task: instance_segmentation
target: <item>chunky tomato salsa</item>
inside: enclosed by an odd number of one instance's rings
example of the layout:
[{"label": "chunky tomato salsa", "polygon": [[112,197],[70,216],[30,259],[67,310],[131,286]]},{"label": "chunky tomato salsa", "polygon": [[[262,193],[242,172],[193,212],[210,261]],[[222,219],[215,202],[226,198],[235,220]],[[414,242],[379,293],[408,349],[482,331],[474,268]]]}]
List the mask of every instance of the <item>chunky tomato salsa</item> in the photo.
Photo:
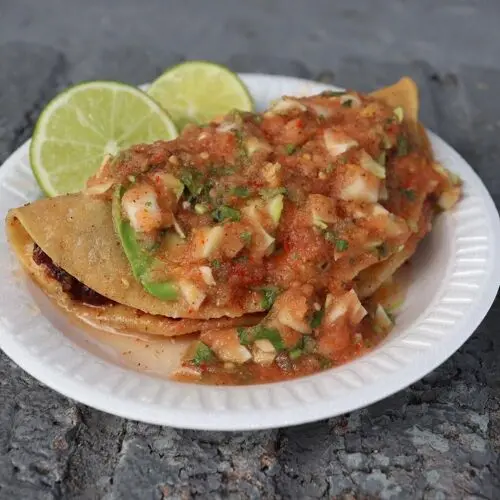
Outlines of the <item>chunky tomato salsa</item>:
[{"label": "chunky tomato salsa", "polygon": [[237,306],[247,312],[265,311],[263,320],[257,326],[204,331],[188,350],[182,366],[175,374],[176,379],[221,384],[246,384],[274,381],[313,373],[347,361],[379,342],[392,328],[396,306],[388,291],[393,273],[411,256],[417,244],[430,229],[435,211],[452,207],[460,195],[459,179],[436,163],[418,125],[407,118],[403,106],[392,107],[380,99],[354,92],[326,92],[310,97],[283,97],[262,114],[235,111],[204,126],[188,125],[176,140],[137,146],[105,160],[99,172],[88,182],[87,193],[112,199],[115,228],[134,275],[153,298],[185,302],[193,315],[207,305],[217,307]]}]

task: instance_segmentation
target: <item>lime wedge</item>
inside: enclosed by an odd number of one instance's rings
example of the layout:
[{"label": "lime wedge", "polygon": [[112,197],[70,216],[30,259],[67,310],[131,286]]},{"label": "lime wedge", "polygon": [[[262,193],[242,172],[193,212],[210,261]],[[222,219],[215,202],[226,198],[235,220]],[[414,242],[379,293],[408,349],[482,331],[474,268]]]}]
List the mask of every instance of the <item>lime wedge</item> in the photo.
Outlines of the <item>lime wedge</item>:
[{"label": "lime wedge", "polygon": [[35,176],[42,190],[49,196],[77,192],[84,188],[86,180],[97,171],[103,160],[105,154],[115,155],[121,150],[139,143],[150,143],[160,139],[169,140],[177,137],[177,129],[166,111],[141,90],[119,82],[95,81],[74,86],[55,97],[43,111],[36,125],[30,148],[30,161]]},{"label": "lime wedge", "polygon": [[169,69],[153,82],[148,92],[163,108],[167,110],[180,131],[188,123],[203,124],[234,109],[245,111],[253,111],[253,101],[247,88],[237,75],[225,67],[214,63],[203,61],[188,61],[175,66]]}]

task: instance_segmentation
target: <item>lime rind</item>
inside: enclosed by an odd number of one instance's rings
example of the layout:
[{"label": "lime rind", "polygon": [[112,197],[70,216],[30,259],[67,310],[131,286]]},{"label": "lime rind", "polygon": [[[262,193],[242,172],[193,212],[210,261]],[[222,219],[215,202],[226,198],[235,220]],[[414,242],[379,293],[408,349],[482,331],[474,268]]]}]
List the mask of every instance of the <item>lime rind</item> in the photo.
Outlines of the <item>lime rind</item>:
[{"label": "lime rind", "polygon": [[170,68],[154,81],[147,92],[163,107],[168,111],[180,130],[188,123],[195,123],[199,124],[207,122],[219,115],[225,114],[235,108],[244,111],[253,111],[254,103],[250,93],[240,77],[224,66],[211,62],[199,60],[184,62]]}]

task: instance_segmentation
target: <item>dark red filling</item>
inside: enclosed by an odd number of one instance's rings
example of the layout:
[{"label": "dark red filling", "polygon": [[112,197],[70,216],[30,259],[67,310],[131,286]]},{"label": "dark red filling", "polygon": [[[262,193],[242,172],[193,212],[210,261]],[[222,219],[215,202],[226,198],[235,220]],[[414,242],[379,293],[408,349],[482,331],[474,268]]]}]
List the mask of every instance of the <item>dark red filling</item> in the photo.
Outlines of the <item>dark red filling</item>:
[{"label": "dark red filling", "polygon": [[115,302],[103,296],[79,281],[62,269],[53,263],[52,259],[35,243],[33,250],[33,259],[36,264],[44,267],[48,275],[60,283],[64,292],[68,294],[73,299],[90,305],[97,306],[109,305]]}]

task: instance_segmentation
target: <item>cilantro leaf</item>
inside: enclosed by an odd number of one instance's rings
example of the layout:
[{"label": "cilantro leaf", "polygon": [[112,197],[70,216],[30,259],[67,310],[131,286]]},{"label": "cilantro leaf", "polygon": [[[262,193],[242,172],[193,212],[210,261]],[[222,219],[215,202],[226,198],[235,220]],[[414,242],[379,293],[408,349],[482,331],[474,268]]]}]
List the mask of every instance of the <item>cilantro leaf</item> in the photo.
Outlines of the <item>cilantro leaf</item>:
[{"label": "cilantro leaf", "polygon": [[213,219],[217,222],[221,222],[227,219],[234,221],[239,221],[241,217],[240,211],[236,209],[223,205],[221,205],[211,212]]},{"label": "cilantro leaf", "polygon": [[318,328],[321,324],[324,314],[324,308],[323,308],[318,311],[314,312],[311,320],[310,325],[312,329]]},{"label": "cilantro leaf", "polygon": [[259,289],[262,294],[261,306],[266,310],[270,310],[281,290],[275,286],[270,286],[268,287],[263,287]]},{"label": "cilantro leaf", "polygon": [[214,357],[213,351],[205,344],[203,342],[199,341],[197,344],[196,350],[192,361],[195,365],[199,366],[200,364],[212,361]]},{"label": "cilantro leaf", "polygon": [[203,176],[201,172],[194,170],[184,170],[181,174],[181,181],[186,187],[189,191],[192,196],[196,196],[200,194],[203,188]]},{"label": "cilantro leaf", "polygon": [[399,191],[410,201],[415,201],[416,197],[416,192],[412,189],[405,189],[403,188]]}]

